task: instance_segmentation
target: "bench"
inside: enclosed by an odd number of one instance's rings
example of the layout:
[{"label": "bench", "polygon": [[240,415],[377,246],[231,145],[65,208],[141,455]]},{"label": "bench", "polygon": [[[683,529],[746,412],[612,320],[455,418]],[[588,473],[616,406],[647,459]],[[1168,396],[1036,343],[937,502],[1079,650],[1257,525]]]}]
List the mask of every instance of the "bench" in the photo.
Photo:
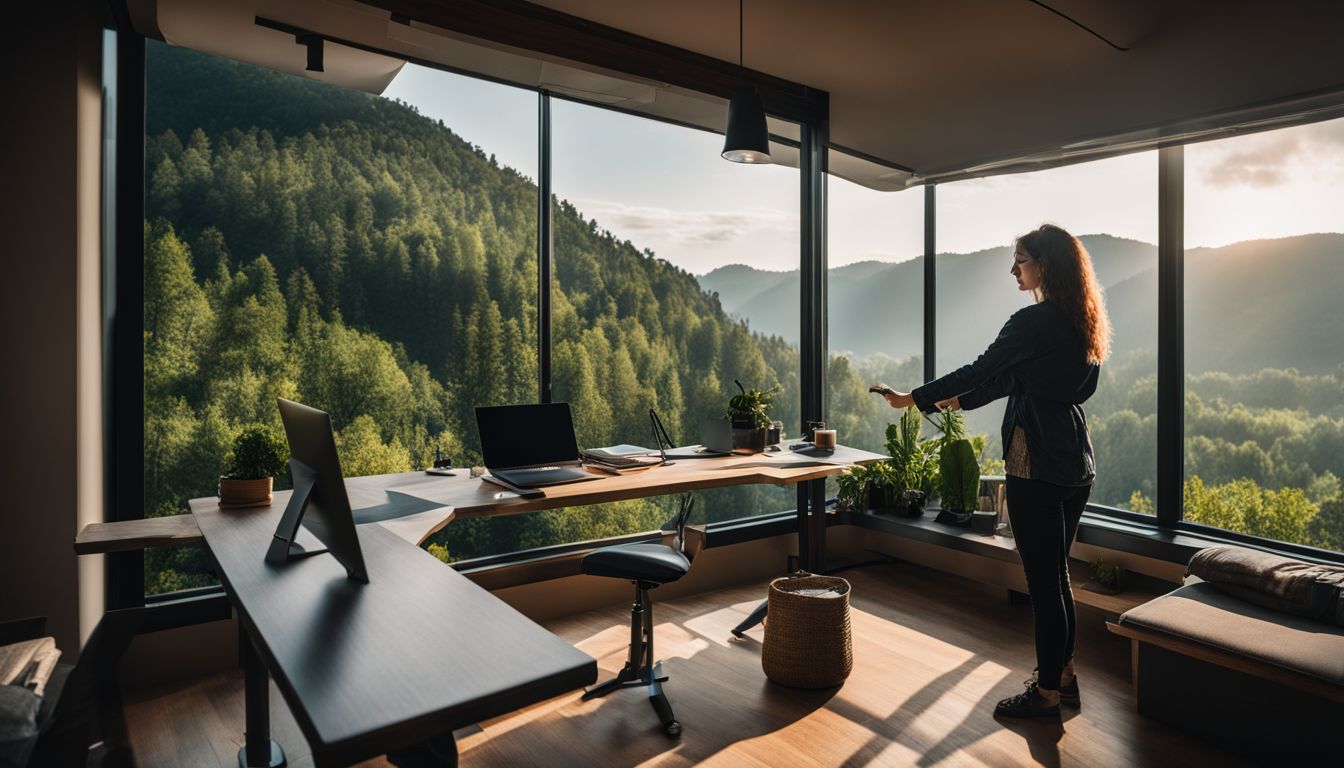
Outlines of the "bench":
[{"label": "bench", "polygon": [[1340,764],[1337,730],[1344,721],[1344,628],[1263,607],[1236,598],[1210,583],[1198,581],[1123,613],[1108,629],[1131,640],[1133,684],[1139,713],[1270,764]]}]

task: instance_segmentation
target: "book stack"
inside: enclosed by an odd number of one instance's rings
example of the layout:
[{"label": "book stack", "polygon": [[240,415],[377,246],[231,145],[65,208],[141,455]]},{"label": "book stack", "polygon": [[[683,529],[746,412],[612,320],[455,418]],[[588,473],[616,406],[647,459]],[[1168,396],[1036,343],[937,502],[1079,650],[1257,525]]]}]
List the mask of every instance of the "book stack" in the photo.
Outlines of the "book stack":
[{"label": "book stack", "polygon": [[601,468],[612,470],[622,470],[644,468],[658,465],[662,463],[661,455],[657,452],[643,447],[623,444],[604,448],[585,449],[581,452],[586,463],[597,465]]}]

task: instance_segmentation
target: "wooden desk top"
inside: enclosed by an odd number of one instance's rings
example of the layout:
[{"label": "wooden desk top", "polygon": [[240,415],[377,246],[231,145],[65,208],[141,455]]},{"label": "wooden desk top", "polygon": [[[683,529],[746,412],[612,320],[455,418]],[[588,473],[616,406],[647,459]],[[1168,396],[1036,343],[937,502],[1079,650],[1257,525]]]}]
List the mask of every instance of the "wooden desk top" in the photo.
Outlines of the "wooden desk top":
[{"label": "wooden desk top", "polygon": [[[760,454],[699,459],[679,459],[668,465],[630,471],[618,476],[590,470],[598,480],[546,487],[542,498],[526,499],[478,478],[470,478],[465,468],[452,477],[410,473],[347,479],[347,490],[357,523],[378,521],[405,539],[420,545],[452,519],[509,514],[586,505],[745,484],[795,484],[842,473],[851,464],[868,464],[888,457],[842,446],[824,463],[800,454]],[[275,493],[274,505],[282,506],[287,502],[288,494]],[[451,507],[452,514],[447,516],[437,507]]]},{"label": "wooden desk top", "polygon": [[345,569],[325,553],[272,567],[263,558],[285,504],[281,498],[271,507],[223,511],[214,498],[192,501],[192,512],[218,567],[218,574],[310,745],[317,765],[353,763],[580,688],[596,680],[596,661],[561,640],[430,555],[376,524],[357,527],[370,582],[363,584],[346,579]]},{"label": "wooden desk top", "polygon": [[[469,477],[467,469],[459,469],[454,477],[435,476],[417,472],[350,478],[345,481],[357,522],[378,522],[401,538],[419,545],[456,517],[473,517],[534,511],[744,484],[790,484],[840,473],[846,467],[842,464],[818,464],[801,455],[762,454],[709,459],[682,459],[671,465],[635,471],[620,476],[600,475],[597,481],[548,488],[543,499],[523,499],[494,485]],[[132,550],[198,541],[202,537],[194,518],[189,515],[86,525],[75,538],[75,552],[80,555]],[[887,457],[842,446],[831,459],[865,465]],[[217,498],[193,499],[190,507],[217,506]],[[289,492],[276,492],[273,505],[282,508],[288,502]]]}]

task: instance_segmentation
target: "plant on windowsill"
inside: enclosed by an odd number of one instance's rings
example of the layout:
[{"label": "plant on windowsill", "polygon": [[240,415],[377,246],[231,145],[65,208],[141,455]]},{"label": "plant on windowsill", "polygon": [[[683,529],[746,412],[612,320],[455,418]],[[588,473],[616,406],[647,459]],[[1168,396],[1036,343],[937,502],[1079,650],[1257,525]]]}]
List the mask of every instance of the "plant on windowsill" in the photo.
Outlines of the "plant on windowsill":
[{"label": "plant on windowsill", "polygon": [[243,429],[235,438],[226,464],[225,473],[219,479],[218,493],[221,507],[242,507],[263,506],[271,504],[274,477],[286,471],[289,454],[287,442],[271,428],[261,423]]},{"label": "plant on windowsill", "polygon": [[907,408],[898,423],[888,425],[886,432],[886,447],[890,458],[872,465],[852,467],[838,477],[838,499],[852,509],[871,509],[876,513],[916,517],[923,514],[936,467],[934,441],[920,440],[921,418],[917,408]]},{"label": "plant on windowsill", "polygon": [[921,416],[916,406],[907,407],[898,422],[887,426],[885,434],[885,446],[891,458],[886,462],[893,470],[891,481],[886,488],[879,485],[879,493],[887,494],[885,506],[897,514],[909,517],[920,517],[923,513],[933,484],[934,474],[937,468],[934,460],[934,441],[920,440]]},{"label": "plant on windowsill", "polygon": [[940,483],[941,510],[937,521],[958,525],[969,525],[979,501],[980,467],[975,447],[965,434],[964,416],[958,411],[947,410],[941,412],[935,423],[942,433],[938,448],[938,463]]},{"label": "plant on windowsill", "polygon": [[1088,564],[1091,577],[1083,586],[1089,590],[1106,594],[1116,594],[1120,591],[1123,569],[1120,565],[1107,564],[1099,557]]},{"label": "plant on windowsill", "polygon": [[764,451],[768,432],[771,423],[769,411],[772,404],[771,399],[781,388],[777,385],[765,391],[754,389],[748,390],[735,378],[734,383],[739,387],[740,393],[731,397],[725,417],[731,421],[734,449],[748,449],[754,452]]}]

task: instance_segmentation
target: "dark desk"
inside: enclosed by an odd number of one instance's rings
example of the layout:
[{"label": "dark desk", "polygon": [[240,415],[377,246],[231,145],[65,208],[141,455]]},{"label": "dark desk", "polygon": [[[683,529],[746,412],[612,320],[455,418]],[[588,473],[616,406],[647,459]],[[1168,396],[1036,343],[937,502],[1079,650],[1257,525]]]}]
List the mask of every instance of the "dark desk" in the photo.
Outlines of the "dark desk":
[{"label": "dark desk", "polygon": [[324,554],[274,567],[262,559],[290,493],[276,492],[271,507],[223,511],[215,498],[194,499],[189,504],[246,634],[241,643],[247,674],[247,733],[252,765],[265,765],[270,743],[265,681],[268,668],[308,740],[318,765],[353,763],[583,687],[596,680],[596,663],[416,546],[454,518],[506,514],[752,483],[798,484],[800,557],[803,567],[818,567],[823,544],[824,479],[856,463],[870,463],[885,457],[844,447],[819,462],[802,455],[782,454],[679,460],[676,464],[547,489],[545,498],[525,499],[461,472],[456,478],[407,473],[347,479],[346,486],[356,519],[370,584],[351,583],[334,559]]},{"label": "dark desk", "polygon": [[289,493],[277,493],[273,506],[248,510],[220,510],[215,499],[193,500],[192,510],[246,635],[242,650],[247,670],[247,734],[252,765],[265,765],[270,750],[265,671],[270,672],[308,741],[317,765],[340,765],[369,758],[586,686],[596,680],[596,661],[561,640],[433,557],[377,524],[357,527],[370,580],[366,585],[347,580],[344,569],[329,555],[319,555],[275,567],[262,560]]}]

